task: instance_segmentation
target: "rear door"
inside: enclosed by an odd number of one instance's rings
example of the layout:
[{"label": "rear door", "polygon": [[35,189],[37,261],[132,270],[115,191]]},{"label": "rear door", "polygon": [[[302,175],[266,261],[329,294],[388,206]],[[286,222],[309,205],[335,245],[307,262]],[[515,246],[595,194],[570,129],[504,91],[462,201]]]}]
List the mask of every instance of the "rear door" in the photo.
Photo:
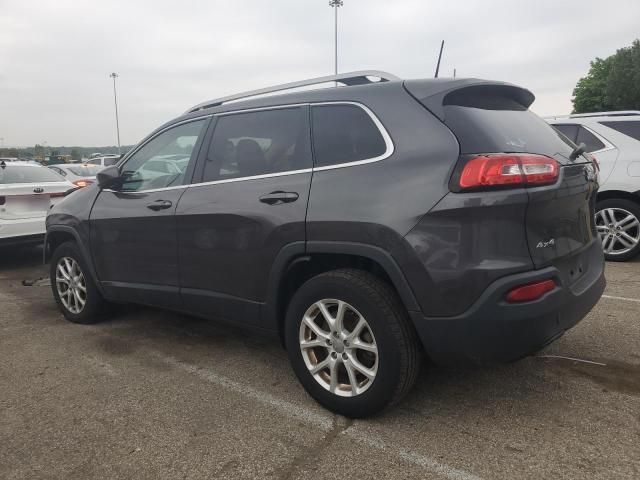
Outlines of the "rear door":
[{"label": "rear door", "polygon": [[[98,277],[109,296],[123,300],[177,308],[181,305],[178,283],[177,250],[177,236],[174,214],[179,200],[190,180],[208,119],[199,119],[168,128],[151,139],[140,148],[120,167],[126,181],[119,187],[100,191],[90,214],[91,250]],[[163,160],[169,162],[186,157],[191,167],[183,171],[177,168],[164,175],[148,175],[145,166],[166,155],[171,155],[172,160]]]},{"label": "rear door", "polygon": [[191,311],[205,315],[245,323],[258,324],[261,306],[266,298],[269,273],[275,258],[286,245],[297,245],[303,250],[305,238],[305,219],[312,167],[307,105],[218,115],[207,151],[198,167],[200,182],[191,186],[181,198],[176,214],[178,233],[181,293],[185,306]]}]

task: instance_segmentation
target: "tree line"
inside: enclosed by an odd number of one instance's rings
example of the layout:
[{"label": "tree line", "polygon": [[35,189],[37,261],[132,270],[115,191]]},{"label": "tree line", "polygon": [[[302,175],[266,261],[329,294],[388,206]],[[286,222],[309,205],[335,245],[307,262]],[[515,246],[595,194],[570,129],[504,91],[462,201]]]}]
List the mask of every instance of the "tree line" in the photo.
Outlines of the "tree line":
[{"label": "tree line", "polygon": [[590,69],[586,76],[579,80],[573,92],[573,113],[586,113],[602,111],[631,110],[640,110],[640,40],[636,39],[631,46],[618,49],[615,54],[605,58],[595,58],[590,64]]}]

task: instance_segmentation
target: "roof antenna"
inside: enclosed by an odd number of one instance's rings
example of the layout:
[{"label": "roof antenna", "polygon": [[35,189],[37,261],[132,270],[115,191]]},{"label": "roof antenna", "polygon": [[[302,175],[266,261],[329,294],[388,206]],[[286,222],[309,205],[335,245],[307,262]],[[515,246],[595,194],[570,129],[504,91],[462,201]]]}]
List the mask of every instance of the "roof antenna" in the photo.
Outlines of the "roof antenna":
[{"label": "roof antenna", "polygon": [[439,54],[438,58],[437,65],[435,73],[434,78],[438,78],[439,70],[442,56],[444,44],[444,40],[442,40]]}]

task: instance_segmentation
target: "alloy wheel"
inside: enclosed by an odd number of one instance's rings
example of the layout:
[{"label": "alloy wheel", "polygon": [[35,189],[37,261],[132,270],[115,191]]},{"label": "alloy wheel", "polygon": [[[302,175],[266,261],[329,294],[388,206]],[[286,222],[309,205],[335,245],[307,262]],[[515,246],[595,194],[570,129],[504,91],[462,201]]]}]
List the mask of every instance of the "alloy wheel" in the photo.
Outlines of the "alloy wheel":
[{"label": "alloy wheel", "polygon": [[299,344],[304,361],[313,378],[325,389],[339,396],[348,397],[359,395],[366,391],[375,380],[378,368],[378,348],[372,331],[366,319],[351,305],[343,301],[335,299],[323,299],[310,306],[304,314],[299,331]]},{"label": "alloy wheel", "polygon": [[633,213],[621,208],[606,208],[596,212],[596,228],[602,244],[604,252],[609,255],[621,255],[628,252],[637,246],[640,241],[640,221]]},{"label": "alloy wheel", "polygon": [[70,257],[63,257],[59,259],[56,268],[56,278],[55,278],[57,293],[64,307],[70,312],[77,315],[83,311],[87,298],[87,290],[84,276],[77,261]]}]

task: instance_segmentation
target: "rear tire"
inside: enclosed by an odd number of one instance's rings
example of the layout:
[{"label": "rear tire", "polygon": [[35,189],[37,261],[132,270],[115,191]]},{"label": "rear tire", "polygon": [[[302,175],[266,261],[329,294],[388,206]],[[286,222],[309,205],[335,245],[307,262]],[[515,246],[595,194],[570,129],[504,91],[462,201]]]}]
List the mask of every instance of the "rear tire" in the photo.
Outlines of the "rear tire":
[{"label": "rear tire", "polygon": [[396,294],[389,285],[367,272],[353,269],[342,269],[324,273],[310,279],[299,288],[289,304],[285,324],[285,342],[292,366],[299,380],[310,395],[329,410],[348,417],[361,418],[375,414],[401,400],[412,388],[417,378],[421,362],[420,345],[407,313]]},{"label": "rear tire", "polygon": [[596,227],[603,246],[605,258],[609,261],[628,261],[640,253],[640,204],[629,200],[616,198],[604,200],[596,204]]},{"label": "rear tire", "polygon": [[54,298],[59,308],[67,320],[81,324],[93,324],[103,319],[109,312],[109,305],[103,299],[90,274],[83,256],[76,243],[71,241],[64,243],[57,247],[53,253],[50,264],[50,279]]}]

